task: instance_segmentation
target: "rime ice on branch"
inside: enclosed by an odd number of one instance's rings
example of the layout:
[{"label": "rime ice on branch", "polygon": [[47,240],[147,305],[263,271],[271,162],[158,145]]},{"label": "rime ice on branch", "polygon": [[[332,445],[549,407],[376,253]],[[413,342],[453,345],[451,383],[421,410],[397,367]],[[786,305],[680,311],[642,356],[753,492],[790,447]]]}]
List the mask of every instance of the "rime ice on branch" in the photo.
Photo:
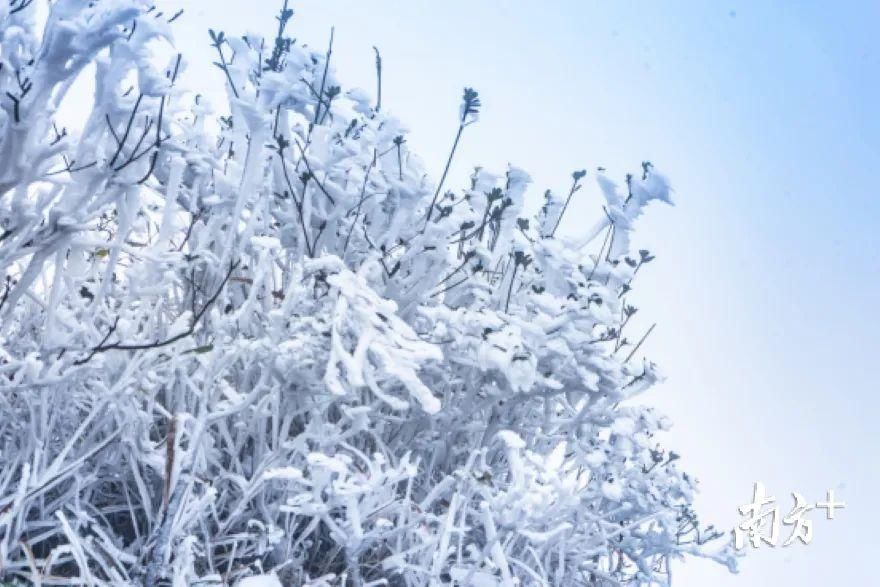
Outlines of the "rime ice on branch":
[{"label": "rime ice on branch", "polygon": [[[343,90],[332,66],[333,45],[314,51],[287,36],[293,12],[285,4],[270,38],[209,33],[229,98],[215,126],[207,101],[183,90],[184,61],[170,49],[169,22],[180,16],[137,0],[55,1],[41,21],[29,0],[13,0],[0,6],[0,497],[0,580],[118,584],[258,584],[365,585],[666,584],[672,561],[690,553],[734,565],[722,533],[701,527],[691,507],[695,481],[677,468],[678,454],[660,449],[654,434],[668,426],[666,419],[628,401],[661,378],[655,366],[639,355],[644,332],[630,332],[632,281],[651,253],[629,250],[633,222],[651,200],[668,201],[668,183],[648,164],[622,188],[598,175],[607,202],[595,228],[578,241],[557,235],[558,223],[586,176],[576,171],[566,197],[549,194],[538,219],[522,216],[529,175],[513,166],[497,176],[477,167],[465,189],[448,191],[446,172],[435,186],[409,148],[402,124],[362,90]],[[72,82],[94,64],[95,98],[80,130],[66,130],[55,117]],[[467,89],[446,169],[481,108],[477,91]],[[154,50],[169,54],[159,67]]]}]

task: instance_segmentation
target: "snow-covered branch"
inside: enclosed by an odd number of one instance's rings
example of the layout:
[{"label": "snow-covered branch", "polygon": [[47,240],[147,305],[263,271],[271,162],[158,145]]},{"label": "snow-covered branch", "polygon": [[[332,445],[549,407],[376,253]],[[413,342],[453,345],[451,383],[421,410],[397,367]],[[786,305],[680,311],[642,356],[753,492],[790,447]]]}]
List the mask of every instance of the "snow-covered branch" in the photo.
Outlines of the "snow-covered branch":
[{"label": "snow-covered branch", "polygon": [[[686,555],[708,556],[734,567],[721,534],[701,527],[691,507],[695,483],[656,441],[668,420],[629,401],[662,377],[655,365],[640,355],[644,333],[630,332],[632,281],[651,253],[629,250],[634,221],[651,201],[669,201],[669,184],[650,164],[628,181],[626,195],[600,172],[596,177],[607,201],[596,227],[578,239],[563,238],[556,229],[586,177],[578,170],[564,199],[551,194],[537,219],[523,212],[530,176],[513,166],[496,175],[477,167],[465,189],[448,191],[447,171],[481,108],[477,91],[466,88],[444,176],[434,185],[409,147],[403,125],[363,90],[344,90],[333,69],[333,47],[313,51],[287,36],[293,13],[285,2],[271,39],[210,32],[228,97],[215,126],[208,101],[180,89],[186,63],[172,48],[168,15],[139,0],[56,1],[40,23],[28,1],[0,7],[0,513],[0,579],[52,584],[233,584],[255,574],[296,585],[573,585],[666,584],[671,561]],[[64,129],[55,116],[67,90],[94,63],[95,98],[81,129]]]}]

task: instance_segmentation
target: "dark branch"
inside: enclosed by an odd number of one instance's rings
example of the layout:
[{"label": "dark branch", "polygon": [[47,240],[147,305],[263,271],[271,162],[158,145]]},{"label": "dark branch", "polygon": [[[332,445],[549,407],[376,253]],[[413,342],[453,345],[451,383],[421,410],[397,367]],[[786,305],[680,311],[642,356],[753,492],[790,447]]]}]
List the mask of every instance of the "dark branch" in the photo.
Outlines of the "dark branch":
[{"label": "dark branch", "polygon": [[108,333],[99,345],[91,349],[90,353],[86,358],[75,361],[74,365],[81,365],[92,359],[96,354],[114,350],[129,350],[133,351],[159,348],[170,345],[192,335],[202,318],[219,297],[232,274],[241,261],[237,261],[231,264],[220,285],[215,292],[195,315],[190,326],[183,332],[164,340],[147,343],[119,343],[105,344],[115,330],[118,323],[118,317]]}]

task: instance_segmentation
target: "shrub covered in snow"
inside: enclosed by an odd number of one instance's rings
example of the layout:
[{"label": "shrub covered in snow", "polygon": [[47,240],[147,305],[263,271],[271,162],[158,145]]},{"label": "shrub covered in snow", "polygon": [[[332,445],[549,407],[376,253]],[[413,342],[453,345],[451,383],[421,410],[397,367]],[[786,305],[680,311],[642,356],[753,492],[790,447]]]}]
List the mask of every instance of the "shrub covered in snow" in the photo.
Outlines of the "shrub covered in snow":
[{"label": "shrub covered in snow", "polygon": [[[670,561],[690,553],[734,566],[723,533],[701,527],[691,507],[695,481],[677,468],[678,455],[658,447],[656,433],[669,425],[664,418],[629,401],[661,378],[656,366],[639,355],[641,336],[625,328],[636,310],[628,301],[634,276],[653,256],[629,249],[632,224],[650,201],[669,201],[669,184],[649,164],[619,187],[600,173],[597,178],[608,203],[595,228],[577,241],[556,234],[568,202],[588,178],[576,171],[567,195],[550,194],[538,217],[527,218],[522,208],[530,176],[513,166],[496,174],[477,167],[464,189],[447,191],[446,174],[433,185],[408,147],[405,128],[362,90],[344,91],[331,66],[332,50],[312,51],[286,36],[292,13],[285,4],[270,38],[210,33],[229,99],[217,119],[202,98],[181,88],[184,61],[175,54],[160,66],[156,51],[168,51],[172,16],[140,0],[56,0],[42,19],[29,0],[13,0],[0,5],[0,499],[0,580],[49,584],[574,585],[668,582]],[[94,64],[94,102],[77,131],[62,128],[55,116],[74,78]],[[477,119],[481,106],[476,90],[464,90],[455,145]]]}]

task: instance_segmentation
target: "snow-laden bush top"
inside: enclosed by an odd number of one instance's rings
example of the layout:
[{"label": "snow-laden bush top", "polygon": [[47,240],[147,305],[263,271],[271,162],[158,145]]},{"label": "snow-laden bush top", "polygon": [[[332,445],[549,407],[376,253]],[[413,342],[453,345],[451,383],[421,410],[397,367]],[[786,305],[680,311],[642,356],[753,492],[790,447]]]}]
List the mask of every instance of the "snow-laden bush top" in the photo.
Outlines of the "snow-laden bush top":
[{"label": "snow-laden bush top", "polygon": [[[595,228],[575,242],[557,236],[558,222],[586,175],[576,171],[567,197],[550,194],[537,219],[522,216],[529,175],[514,166],[496,174],[477,167],[464,190],[446,191],[446,171],[435,186],[409,148],[403,126],[361,90],[343,91],[331,65],[332,48],[314,52],[285,36],[292,13],[285,4],[272,39],[210,32],[230,100],[217,129],[203,98],[181,90],[182,59],[158,68],[152,50],[170,39],[168,21],[176,18],[137,0],[57,0],[40,23],[29,0],[0,5],[0,350],[0,580],[56,584],[221,584],[263,574],[264,584],[357,585],[498,585],[667,583],[671,560],[686,554],[710,556],[733,567],[730,550],[705,546],[723,533],[700,527],[691,507],[695,481],[677,468],[678,454],[661,450],[654,435],[669,424],[663,417],[627,401],[659,380],[657,368],[638,354],[643,334],[628,332],[630,284],[651,253],[629,250],[633,222],[651,200],[669,201],[669,184],[648,164],[621,188],[599,174],[607,205]],[[72,83],[88,64],[95,64],[94,100],[79,132],[60,127],[55,115]],[[478,118],[481,105],[476,90],[464,90],[455,145]]]}]

